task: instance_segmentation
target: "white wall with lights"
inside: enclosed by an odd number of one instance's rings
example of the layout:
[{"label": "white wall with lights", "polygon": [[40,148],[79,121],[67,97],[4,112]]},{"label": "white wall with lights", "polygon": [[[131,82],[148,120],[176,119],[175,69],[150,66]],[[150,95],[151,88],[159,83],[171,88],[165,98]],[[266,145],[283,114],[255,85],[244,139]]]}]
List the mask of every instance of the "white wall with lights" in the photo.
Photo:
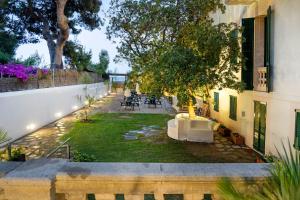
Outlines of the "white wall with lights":
[{"label": "white wall with lights", "polygon": [[97,83],[95,84],[69,86],[31,90],[14,92],[0,93],[0,129],[4,129],[13,140],[19,138],[67,115],[83,107],[86,94],[96,97],[98,99],[107,95],[108,91],[108,87],[102,83]]}]

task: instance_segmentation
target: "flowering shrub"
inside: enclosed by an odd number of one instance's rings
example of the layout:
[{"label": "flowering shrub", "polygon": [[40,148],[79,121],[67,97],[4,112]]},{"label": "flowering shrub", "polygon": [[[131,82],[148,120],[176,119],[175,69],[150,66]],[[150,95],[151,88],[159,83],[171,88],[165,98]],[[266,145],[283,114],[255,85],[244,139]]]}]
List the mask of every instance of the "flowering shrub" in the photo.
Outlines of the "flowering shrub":
[{"label": "flowering shrub", "polygon": [[[0,65],[0,75],[4,77],[15,77],[23,81],[24,82],[28,80],[29,78],[33,77],[37,77],[38,72],[39,68],[31,66],[27,67],[21,64],[3,64],[5,65]],[[47,75],[49,72],[49,70],[47,69],[41,69],[42,76],[43,75]]]}]

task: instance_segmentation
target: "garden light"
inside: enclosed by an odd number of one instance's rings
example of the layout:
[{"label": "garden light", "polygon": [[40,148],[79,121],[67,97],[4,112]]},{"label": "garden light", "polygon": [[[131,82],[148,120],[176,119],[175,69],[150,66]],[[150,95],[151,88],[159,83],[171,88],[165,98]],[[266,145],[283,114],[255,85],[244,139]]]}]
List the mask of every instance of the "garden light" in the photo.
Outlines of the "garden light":
[{"label": "garden light", "polygon": [[55,114],[55,117],[59,118],[62,117],[62,113],[60,112],[59,112]]},{"label": "garden light", "polygon": [[37,127],[36,126],[35,124],[30,124],[26,126],[26,129],[29,130],[33,130]]}]

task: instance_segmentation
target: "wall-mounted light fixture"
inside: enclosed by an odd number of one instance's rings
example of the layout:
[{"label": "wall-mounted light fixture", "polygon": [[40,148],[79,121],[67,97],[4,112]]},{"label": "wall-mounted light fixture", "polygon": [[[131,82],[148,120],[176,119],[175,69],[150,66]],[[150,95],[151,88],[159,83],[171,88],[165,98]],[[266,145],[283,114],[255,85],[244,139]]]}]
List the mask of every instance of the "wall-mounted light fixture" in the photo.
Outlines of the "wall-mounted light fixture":
[{"label": "wall-mounted light fixture", "polygon": [[55,112],[55,117],[59,118],[62,117],[62,113],[61,112],[57,112],[56,114]]},{"label": "wall-mounted light fixture", "polygon": [[27,125],[26,128],[28,130],[34,130],[36,127],[36,125],[32,123],[32,124]]}]

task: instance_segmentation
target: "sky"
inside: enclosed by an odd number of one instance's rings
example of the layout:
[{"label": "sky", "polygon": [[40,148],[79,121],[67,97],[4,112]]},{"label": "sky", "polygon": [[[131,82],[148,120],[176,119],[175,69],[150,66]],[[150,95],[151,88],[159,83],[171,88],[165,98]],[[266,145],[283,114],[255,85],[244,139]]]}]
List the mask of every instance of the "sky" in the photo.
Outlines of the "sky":
[{"label": "sky", "polygon": [[[113,60],[118,53],[116,48],[118,44],[108,40],[105,33],[106,29],[105,25],[99,30],[95,30],[91,32],[89,31],[83,30],[80,34],[75,37],[87,50],[91,50],[93,55],[92,60],[94,62],[99,62],[99,56],[98,56],[102,48],[108,51],[110,58],[109,70],[114,71],[121,73],[125,73],[131,70],[127,62],[123,61],[116,63]],[[37,52],[43,59],[43,65],[49,65],[50,61],[49,54],[46,41],[41,38],[41,42],[36,44],[26,44],[22,45],[17,49],[16,53],[16,57],[24,59]],[[99,14],[103,19],[105,16],[104,12],[106,12],[109,8],[109,0],[103,0],[102,3],[101,10]],[[75,39],[74,36],[71,36],[70,39]],[[108,21],[106,18],[106,25]]]}]

